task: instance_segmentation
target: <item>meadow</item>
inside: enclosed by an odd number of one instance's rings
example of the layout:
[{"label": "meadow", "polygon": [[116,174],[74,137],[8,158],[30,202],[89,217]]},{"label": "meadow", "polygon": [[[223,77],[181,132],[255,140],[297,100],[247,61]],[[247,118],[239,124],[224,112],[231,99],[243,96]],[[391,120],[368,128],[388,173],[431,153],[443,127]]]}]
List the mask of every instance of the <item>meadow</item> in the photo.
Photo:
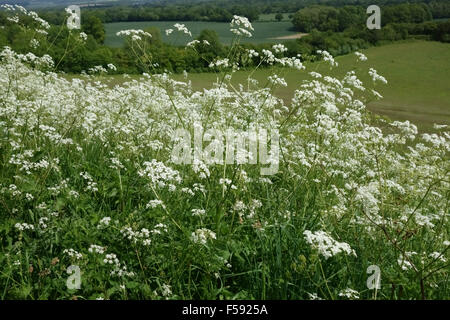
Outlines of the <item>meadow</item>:
[{"label": "meadow", "polygon": [[[426,41],[405,41],[371,48],[361,51],[370,59],[368,63],[389,79],[390,85],[379,89],[384,99],[368,102],[368,108],[376,114],[388,117],[395,120],[409,120],[418,126],[420,130],[432,131],[434,123],[450,125],[450,45],[445,43]],[[283,99],[285,103],[289,103],[303,80],[311,80],[311,76],[302,71],[292,70],[284,70],[283,74],[288,86],[274,89],[274,95]],[[340,64],[340,68],[331,71],[324,62],[306,64],[309,69],[321,72],[328,72],[335,77],[343,77],[347,71],[355,69],[353,54],[336,57],[336,61]],[[273,71],[272,69],[260,69],[253,72],[245,70],[234,72],[232,83],[236,88],[241,84],[247,85],[247,78],[250,74],[263,85]],[[211,89],[218,75],[214,73],[190,73],[187,79],[191,81],[194,90]],[[123,83],[126,79],[122,75],[101,77],[102,81],[113,85]],[[172,77],[177,80],[185,80],[184,75],[176,74]],[[361,80],[365,83],[370,80],[368,75],[362,75]],[[136,80],[140,76],[130,76]]]},{"label": "meadow", "polygon": [[[418,125],[420,129],[431,129],[434,123],[450,125],[450,45],[445,43],[425,41],[406,42],[390,44],[371,48],[362,51],[369,59],[367,63],[384,75],[389,81],[390,85],[379,89],[384,99],[368,103],[368,108],[377,114],[384,115],[395,120],[409,120]],[[283,74],[288,86],[275,89],[275,95],[284,99],[288,104],[302,80],[311,79],[308,74],[294,70],[290,70]],[[356,66],[352,54],[336,57],[336,61],[341,65],[335,70],[330,74],[336,77],[343,77],[347,71],[355,70]],[[194,88],[199,90],[210,85],[215,76],[211,74],[190,74],[189,78],[192,82]],[[263,83],[270,74],[271,70],[259,70],[253,74],[253,77]],[[243,71],[235,74],[234,78],[235,84],[244,83],[249,72]],[[324,62],[309,66],[314,70],[321,73],[327,71],[328,67]],[[369,80],[369,75],[360,78],[366,84]]]},{"label": "meadow", "polygon": [[[172,28],[175,23],[185,24],[192,33],[193,38],[196,38],[202,30],[207,29],[213,30],[217,32],[222,43],[229,45],[233,39],[233,34],[229,32],[230,27],[229,23],[213,22],[187,21],[152,21],[148,22],[125,22],[109,23],[105,24],[106,37],[105,44],[112,47],[121,47],[124,43],[124,39],[115,35],[118,31],[128,29],[144,29],[150,27],[156,27],[160,29],[163,41],[173,45],[184,45],[192,40],[188,35],[180,34],[167,36],[164,30]],[[253,23],[255,31],[251,38],[242,39],[243,42],[255,43],[276,42],[280,42],[280,40],[274,40],[273,38],[298,34],[293,29],[292,23],[288,21],[274,22],[276,21],[267,21],[265,22],[257,22]]]},{"label": "meadow", "polygon": [[[271,66],[260,70],[254,63],[255,51],[246,51],[248,60],[222,59],[210,61],[211,75],[184,75],[154,74],[150,55],[141,54],[149,71],[138,77],[109,77],[105,74],[115,66],[100,66],[75,77],[55,72],[55,62],[49,55],[19,54],[7,47],[0,52],[0,299],[112,299],[340,299],[448,299],[450,295],[449,279],[450,243],[449,205],[450,193],[450,126],[434,124],[433,133],[422,132],[411,122],[374,117],[367,107],[368,103],[390,111],[380,92],[413,115],[426,104],[433,112],[422,111],[422,117],[432,121],[435,113],[448,114],[447,46],[435,43],[411,42],[371,49],[335,59],[327,51],[317,52],[317,63],[303,63],[302,58],[285,56],[286,48],[280,44],[262,52],[261,62]],[[231,31],[241,38],[253,31],[247,18],[234,16]],[[127,32],[136,49],[145,49],[144,32]],[[32,14],[28,15],[42,27],[42,21]],[[224,138],[235,142],[224,149]],[[293,85],[293,94],[284,90]]]}]

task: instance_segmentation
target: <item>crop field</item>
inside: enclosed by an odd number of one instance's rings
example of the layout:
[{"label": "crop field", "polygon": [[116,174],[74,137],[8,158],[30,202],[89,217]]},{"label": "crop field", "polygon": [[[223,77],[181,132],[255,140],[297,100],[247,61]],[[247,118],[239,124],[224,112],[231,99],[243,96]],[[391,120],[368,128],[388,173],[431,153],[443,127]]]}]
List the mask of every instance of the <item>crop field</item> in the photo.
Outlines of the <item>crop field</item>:
[{"label": "crop field", "polygon": [[[122,22],[105,24],[106,36],[105,44],[112,47],[119,47],[123,45],[124,40],[116,35],[117,31],[128,29],[144,29],[148,27],[156,27],[160,29],[163,40],[168,43],[176,45],[184,45],[199,35],[202,30],[206,29],[210,29],[217,32],[222,43],[226,44],[230,44],[233,38],[233,34],[229,32],[230,27],[229,23],[213,22],[206,22],[188,21],[184,22],[162,21],[157,21],[153,22]],[[260,43],[269,42],[278,42],[281,40],[272,40],[275,38],[285,36],[294,35],[298,33],[292,29],[292,24],[290,21],[270,22],[257,22],[253,23],[255,31],[251,38],[242,39],[242,42]],[[164,30],[172,28],[175,23],[180,23],[185,24],[192,33],[192,38],[186,35],[180,33],[178,34],[174,33],[167,37]]]}]

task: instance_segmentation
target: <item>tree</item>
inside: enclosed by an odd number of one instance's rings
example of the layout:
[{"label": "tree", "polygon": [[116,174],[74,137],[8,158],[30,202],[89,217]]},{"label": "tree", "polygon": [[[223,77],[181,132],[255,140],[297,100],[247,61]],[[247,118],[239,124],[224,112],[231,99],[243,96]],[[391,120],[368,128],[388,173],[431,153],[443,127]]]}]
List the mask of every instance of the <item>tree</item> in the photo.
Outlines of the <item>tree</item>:
[{"label": "tree", "polygon": [[275,18],[279,23],[282,19],[283,21],[283,15],[281,13],[277,13],[275,16]]},{"label": "tree", "polygon": [[82,30],[87,34],[88,34],[92,35],[97,42],[97,43],[102,44],[104,43],[105,37],[105,32],[103,24],[101,20],[97,17],[93,15],[85,15],[82,19]]}]

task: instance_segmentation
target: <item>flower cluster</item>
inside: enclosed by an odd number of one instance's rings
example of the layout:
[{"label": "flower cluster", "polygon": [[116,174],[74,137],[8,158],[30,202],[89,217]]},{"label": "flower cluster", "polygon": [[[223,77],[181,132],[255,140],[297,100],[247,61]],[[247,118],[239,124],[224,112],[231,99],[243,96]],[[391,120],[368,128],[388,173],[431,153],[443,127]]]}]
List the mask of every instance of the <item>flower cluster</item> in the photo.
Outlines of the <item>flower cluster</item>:
[{"label": "flower cluster", "polygon": [[216,234],[212,231],[208,229],[204,228],[200,228],[202,229],[198,229],[194,232],[192,232],[191,237],[192,241],[195,243],[205,245],[207,244],[208,240],[215,240],[216,238]]},{"label": "flower cluster", "polygon": [[254,29],[248,18],[240,16],[234,15],[232,20],[230,24],[231,28],[230,31],[235,34],[239,36],[252,37],[252,35],[251,31],[254,31]]},{"label": "flower cluster", "polygon": [[347,243],[343,242],[339,242],[334,239],[324,231],[320,231],[312,232],[307,230],[303,233],[308,244],[310,244],[313,249],[317,250],[320,255],[327,259],[336,255],[340,253],[344,253],[348,255],[352,255],[356,256],[355,252]]}]

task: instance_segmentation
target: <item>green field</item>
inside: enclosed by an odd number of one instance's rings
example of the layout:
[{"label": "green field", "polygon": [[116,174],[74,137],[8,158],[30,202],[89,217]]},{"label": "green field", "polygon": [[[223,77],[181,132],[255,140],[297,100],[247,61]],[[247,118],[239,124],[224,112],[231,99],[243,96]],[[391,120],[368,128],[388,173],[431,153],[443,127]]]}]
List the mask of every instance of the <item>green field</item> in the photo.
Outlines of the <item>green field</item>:
[{"label": "green field", "polygon": [[[183,45],[192,40],[189,36],[174,32],[168,38],[165,34],[165,30],[173,27],[174,23],[180,23],[185,24],[192,33],[193,38],[197,37],[203,29],[214,29],[219,35],[221,41],[225,44],[231,43],[234,35],[229,31],[230,27],[230,23],[210,22],[188,21],[184,22],[164,21],[157,21],[153,22],[149,21],[147,22],[122,22],[105,24],[106,36],[105,45],[113,47],[118,47],[122,46],[124,42],[122,38],[116,36],[117,31],[128,29],[144,29],[150,27],[156,27],[160,29],[163,40],[168,43],[176,45]],[[280,22],[254,22],[253,26],[255,30],[252,38],[244,39],[241,42],[261,43],[281,40],[272,40],[272,38],[291,35],[298,33],[292,29],[292,23],[289,21],[282,21]]]},{"label": "green field", "polygon": [[[372,102],[368,106],[371,111],[398,120],[409,120],[418,125],[419,129],[428,130],[432,128],[433,123],[450,124],[450,45],[438,42],[423,41],[403,42],[370,48],[361,52],[367,55],[368,61],[356,64],[354,54],[337,57],[340,66],[331,73],[341,78],[348,70],[364,71],[372,67],[388,79],[388,85],[378,85],[377,90],[385,97],[381,100]],[[288,71],[284,76],[288,84],[285,88],[276,89],[275,94],[284,99],[287,104],[303,79],[309,79],[307,72],[312,71],[325,72],[329,71],[327,64],[321,62],[308,65],[306,71]],[[201,90],[206,87],[210,87],[217,76],[213,73],[193,73],[188,75],[194,89]],[[272,71],[268,69],[262,69],[256,71],[252,76],[263,85]],[[238,71],[233,76],[233,84],[246,83],[248,71]],[[110,80],[115,83],[124,81],[121,76],[115,76]],[[369,82],[369,76],[365,74],[360,78],[365,84]],[[183,80],[183,75],[174,75],[179,80]]]},{"label": "green field", "polygon": [[[372,67],[388,79],[388,85],[381,85],[377,88],[384,97],[384,99],[370,103],[368,108],[376,113],[388,116],[393,119],[412,121],[422,129],[428,129],[435,123],[450,124],[450,45],[437,42],[418,41],[414,42],[399,43],[371,48],[362,52],[368,56],[368,61],[356,64],[354,55],[352,54],[335,58],[341,65],[333,72],[337,76],[342,76],[348,71],[354,69],[358,66],[365,70]],[[294,91],[303,79],[308,79],[307,71],[325,71],[329,67],[323,63],[307,66],[307,70],[302,72],[290,71],[284,76],[289,87],[277,89],[276,94],[281,97],[287,102],[292,98]],[[200,89],[210,83],[215,76],[214,74],[189,74],[195,89]],[[270,72],[267,68],[256,72],[253,77],[263,84]],[[234,76],[234,81],[244,83],[248,72],[237,72]],[[365,83],[369,83],[369,76],[367,75],[361,79]]]},{"label": "green field", "polygon": [[[268,14],[260,14],[259,17],[258,21],[270,21],[275,22],[277,21],[275,17],[276,15],[276,13],[272,13]],[[294,12],[292,13],[282,13],[283,17],[282,21],[290,21],[289,15],[292,15],[296,13]]]}]

